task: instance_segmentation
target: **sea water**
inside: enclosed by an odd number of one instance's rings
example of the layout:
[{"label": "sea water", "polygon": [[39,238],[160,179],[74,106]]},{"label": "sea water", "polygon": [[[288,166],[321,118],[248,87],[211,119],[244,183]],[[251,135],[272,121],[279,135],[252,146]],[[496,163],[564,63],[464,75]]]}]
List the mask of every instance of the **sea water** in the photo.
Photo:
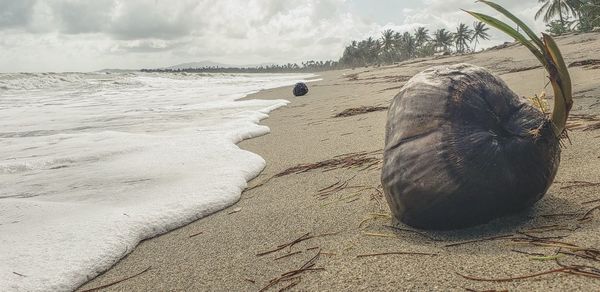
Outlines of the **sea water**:
[{"label": "sea water", "polygon": [[259,156],[235,146],[238,141],[268,133],[269,128],[257,124],[270,111],[286,104],[285,100],[235,100],[259,90],[289,85],[314,76],[309,75],[146,73],[24,73],[18,74],[0,74],[0,291],[53,291],[72,290],[110,267],[135,247],[141,240],[168,231],[231,205],[237,201],[248,180],[256,176],[265,167],[265,161]]}]

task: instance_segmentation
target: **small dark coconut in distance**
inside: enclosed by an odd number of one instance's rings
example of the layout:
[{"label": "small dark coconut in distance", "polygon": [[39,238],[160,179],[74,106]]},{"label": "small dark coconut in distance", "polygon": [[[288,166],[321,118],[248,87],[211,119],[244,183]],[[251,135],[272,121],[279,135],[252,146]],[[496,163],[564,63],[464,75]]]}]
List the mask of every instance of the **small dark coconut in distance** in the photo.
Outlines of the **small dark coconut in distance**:
[{"label": "small dark coconut in distance", "polygon": [[303,96],[307,94],[309,90],[307,85],[306,84],[302,82],[297,82],[299,83],[296,83],[293,89],[293,92],[294,96]]},{"label": "small dark coconut in distance", "polygon": [[467,64],[459,64],[454,66],[430,68],[414,76],[394,98],[389,109],[386,130],[382,183],[388,203],[396,219],[415,227],[429,229],[454,229],[480,224],[497,217],[518,211],[530,206],[544,195],[551,184],[557,171],[560,159],[560,147],[549,119],[539,110],[517,95],[500,79],[483,68]]}]

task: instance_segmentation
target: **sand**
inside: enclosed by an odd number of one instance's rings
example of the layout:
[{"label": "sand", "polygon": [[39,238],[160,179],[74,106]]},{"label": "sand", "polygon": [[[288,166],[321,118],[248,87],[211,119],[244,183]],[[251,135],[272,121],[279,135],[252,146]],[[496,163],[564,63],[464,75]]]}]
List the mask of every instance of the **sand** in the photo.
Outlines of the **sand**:
[{"label": "sand", "polygon": [[[377,162],[384,144],[385,109],[338,119],[332,116],[346,109],[363,106],[386,106],[409,77],[430,66],[466,62],[486,67],[502,77],[518,95],[529,96],[541,92],[546,82],[543,69],[534,67],[538,61],[523,47],[514,46],[470,55],[422,59],[390,66],[361,68],[321,73],[323,80],[310,84],[309,95],[293,98],[290,87],[262,91],[247,98],[273,99],[284,98],[292,101],[287,107],[274,111],[263,123],[271,128],[271,134],[242,142],[238,146],[263,156],[268,164],[260,176],[249,183],[253,189],[246,190],[238,203],[229,208],[158,237],[144,241],[130,254],[108,271],[79,289],[87,289],[109,284],[149,269],[142,274],[107,288],[116,291],[259,291],[285,272],[299,269],[319,252],[310,269],[270,287],[268,291],[276,291],[289,286],[290,290],[307,291],[384,290],[481,290],[562,291],[567,290],[600,291],[600,280],[566,273],[555,273],[534,278],[504,282],[485,282],[466,279],[458,274],[487,278],[504,278],[538,273],[559,268],[554,256],[562,244],[540,246],[507,238],[449,246],[454,243],[504,235],[523,238],[560,236],[552,240],[589,248],[600,248],[600,211],[589,214],[589,220],[579,221],[586,211],[598,205],[600,201],[583,204],[600,198],[600,186],[584,182],[600,182],[600,130],[582,130],[597,121],[574,120],[570,134],[571,143],[563,149],[561,166],[555,182],[546,196],[530,210],[513,216],[498,219],[484,225],[456,231],[416,233],[391,229],[388,206],[380,192],[380,164],[369,163],[355,168],[315,169],[268,179],[293,166],[327,160],[349,153],[372,152],[363,156]],[[600,70],[592,67],[574,67],[571,74],[574,82],[575,114],[600,114]],[[600,56],[600,34],[583,34],[560,38],[559,42],[568,63]],[[559,255],[559,263],[600,266],[599,262],[570,255]],[[308,234],[313,237],[264,256],[256,256]],[[393,254],[359,257],[363,255],[388,252],[426,253],[422,254]],[[328,194],[318,191],[332,185]],[[563,247],[561,251],[573,251]]]}]

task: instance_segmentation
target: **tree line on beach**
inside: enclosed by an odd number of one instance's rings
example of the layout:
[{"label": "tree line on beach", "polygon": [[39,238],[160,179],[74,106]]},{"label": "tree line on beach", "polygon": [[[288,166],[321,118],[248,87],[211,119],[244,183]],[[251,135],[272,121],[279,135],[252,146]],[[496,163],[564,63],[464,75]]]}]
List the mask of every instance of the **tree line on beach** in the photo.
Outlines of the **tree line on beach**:
[{"label": "tree line on beach", "polygon": [[[488,28],[483,22],[475,22],[471,27],[463,23],[459,23],[454,32],[444,28],[438,29],[431,33],[424,27],[417,28],[412,34],[408,32],[401,33],[388,29],[383,31],[379,39],[371,37],[361,41],[353,41],[345,49],[339,63],[344,67],[352,67],[372,65],[385,65],[418,57],[425,57],[437,54],[462,54],[476,51],[480,40],[488,40],[490,36],[488,32]],[[600,0],[537,0],[542,4],[535,15],[535,19],[543,18],[547,26],[547,32],[554,36],[574,32],[589,32],[600,28]]]},{"label": "tree line on beach", "polygon": [[195,68],[180,68],[174,69],[170,68],[154,69],[142,69],[141,72],[160,72],[175,73],[179,72],[194,73],[287,73],[310,72],[316,72],[340,69],[339,62],[330,60],[324,61],[316,61],[312,60],[310,61],[302,62],[301,65],[294,63],[266,65],[263,65],[255,67],[228,67],[210,66]]},{"label": "tree line on beach", "polygon": [[553,35],[559,35],[574,32],[586,32],[597,31],[600,27],[600,0],[538,0],[542,5],[535,15],[535,19],[543,18],[543,20],[547,25],[547,32]]},{"label": "tree line on beach", "polygon": [[482,22],[475,22],[472,27],[462,23],[458,25],[454,33],[444,28],[438,29],[431,33],[424,27],[418,27],[412,34],[409,32],[398,32],[388,29],[383,31],[379,40],[371,37],[361,41],[352,41],[350,45],[346,47],[339,62],[347,67],[353,67],[380,64],[389,64],[414,58],[432,56],[436,54],[465,53],[475,51],[480,40],[487,40],[490,36],[488,33],[489,28]]},{"label": "tree line on beach", "polygon": [[[389,29],[384,30],[379,37],[369,37],[361,41],[353,40],[345,48],[340,59],[336,61],[311,61],[303,62],[299,65],[294,63],[243,68],[208,67],[181,69],[143,69],[144,72],[187,72],[196,73],[200,72],[213,73],[278,73],[315,72],[372,65],[386,65],[415,58],[432,56],[438,54],[444,55],[451,54],[461,54],[475,52],[480,41],[489,39],[488,28],[483,22],[475,22],[471,26],[460,22],[453,32],[443,27],[432,32],[424,27],[418,27],[412,32],[399,32]],[[547,27],[546,31],[552,35],[560,35],[575,32],[588,32],[600,29],[600,0],[538,0],[541,6],[535,15],[535,19],[542,18]]]}]

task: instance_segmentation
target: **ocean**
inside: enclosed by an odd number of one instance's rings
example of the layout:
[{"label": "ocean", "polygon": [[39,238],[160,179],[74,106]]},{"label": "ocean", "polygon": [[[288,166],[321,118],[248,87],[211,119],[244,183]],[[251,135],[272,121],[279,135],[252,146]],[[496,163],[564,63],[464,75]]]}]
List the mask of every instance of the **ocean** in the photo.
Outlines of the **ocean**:
[{"label": "ocean", "polygon": [[67,291],[75,288],[107,269],[132,250],[141,240],[166,232],[229,206],[237,201],[248,180],[256,177],[265,166],[265,161],[256,154],[241,149],[235,144],[242,140],[266,134],[269,128],[258,124],[271,111],[288,103],[284,100],[236,100],[259,90],[290,85],[315,77],[315,75],[143,73],[13,73],[0,75],[0,291]]}]

